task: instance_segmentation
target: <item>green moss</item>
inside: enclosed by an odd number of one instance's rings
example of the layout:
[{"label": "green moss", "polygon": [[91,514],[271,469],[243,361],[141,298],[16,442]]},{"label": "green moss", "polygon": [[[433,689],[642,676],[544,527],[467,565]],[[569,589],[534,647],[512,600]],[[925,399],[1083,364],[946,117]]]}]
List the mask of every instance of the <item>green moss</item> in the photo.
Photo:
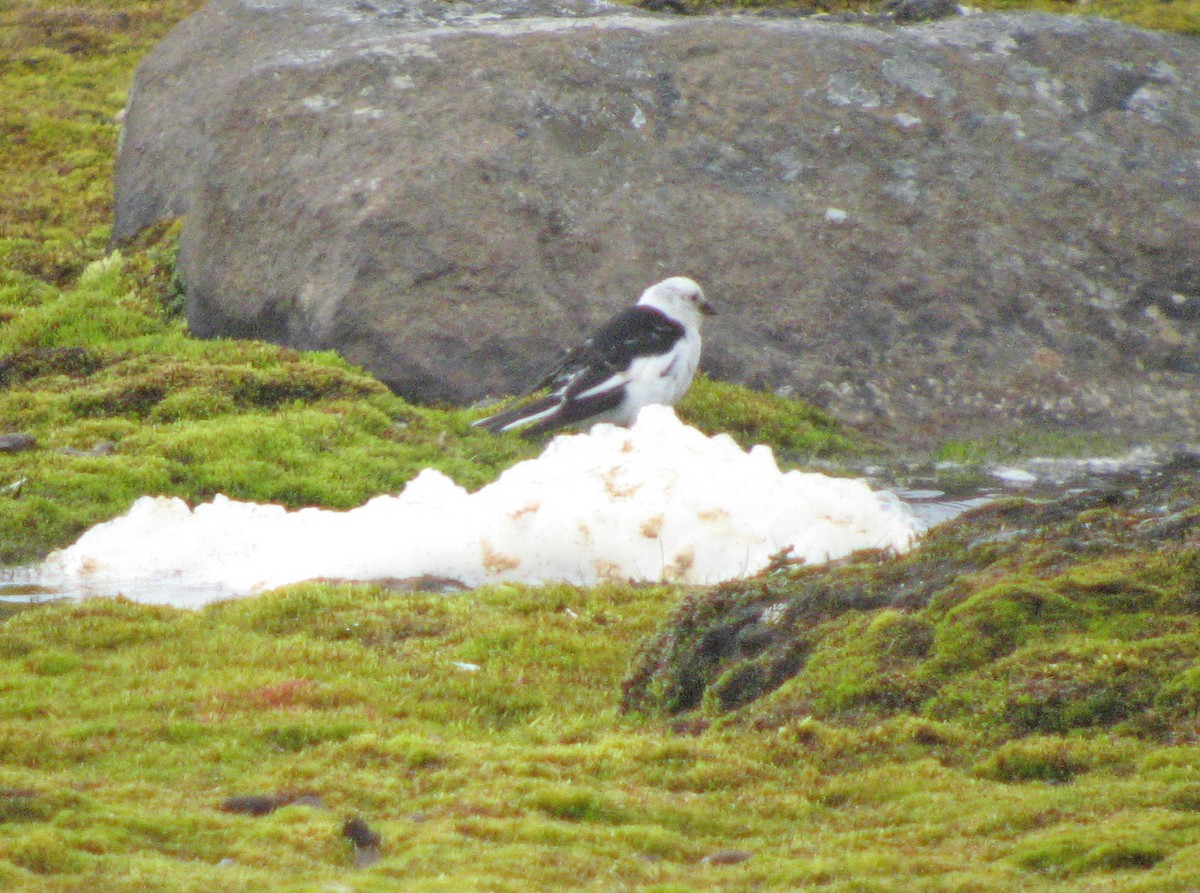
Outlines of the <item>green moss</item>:
[{"label": "green moss", "polygon": [[[616,716],[612,693],[633,646],[670,607],[672,591],[661,588],[502,587],[453,597],[389,594],[377,587],[308,585],[190,613],[108,600],[30,609],[0,625],[0,786],[33,794],[11,798],[0,849],[0,868],[29,887],[99,877],[107,890],[187,890],[201,881],[228,890],[262,889],[288,873],[322,885],[342,883],[352,856],[339,831],[345,815],[361,815],[383,838],[383,860],[354,877],[356,882],[429,890],[653,888],[752,890],[813,883],[838,892],[897,883],[934,891],[950,872],[983,892],[1013,889],[1014,871],[1042,877],[1092,877],[1115,883],[1129,873],[1183,887],[1198,880],[1187,860],[1189,830],[1160,820],[1165,803],[1187,806],[1196,749],[1175,748],[1150,768],[1151,745],[1131,739],[1032,737],[990,750],[966,724],[895,717],[853,728],[810,721],[758,729],[727,726],[680,738],[656,721]],[[850,650],[856,631],[896,662],[920,661],[930,646],[930,631],[894,609],[846,626],[842,642]],[[310,791],[323,805],[285,807],[259,819],[220,811],[228,797]],[[747,863],[708,865],[703,857],[733,848],[754,854]],[[73,655],[81,667],[44,675],[60,655]],[[469,657],[480,667],[474,673],[453,665]]]},{"label": "green moss", "polygon": [[831,417],[805,403],[770,394],[757,392],[712,380],[702,374],[696,377],[690,390],[678,406],[678,413],[682,419],[709,434],[727,433],[746,448],[759,444],[770,444],[784,457],[791,459],[807,459],[847,453],[861,444]]},{"label": "green moss", "polygon": [[1170,808],[1186,812],[1200,812],[1200,784],[1185,784],[1177,786],[1170,792],[1167,805]]},{"label": "green moss", "polygon": [[1192,717],[1200,716],[1200,667],[1194,667],[1185,670],[1167,682],[1154,696],[1154,708],[1168,721],[1186,721]]},{"label": "green moss", "polygon": [[78,844],[78,836],[52,827],[40,827],[21,834],[6,847],[6,858],[15,867],[36,876],[52,876],[57,874],[81,872],[92,866],[93,860],[85,856]]},{"label": "green moss", "polygon": [[[854,613],[814,628],[807,639],[811,643],[819,641],[808,653],[802,673],[779,692],[779,697],[803,706],[806,711],[818,716],[882,717],[912,710],[929,696],[928,687],[912,672],[927,654],[933,639],[933,628],[927,620],[894,610],[885,610],[878,612]],[[721,708],[728,709],[741,704],[724,703]],[[760,694],[763,686],[759,684],[754,690],[754,696]]]},{"label": "green moss", "polygon": [[938,624],[931,672],[940,673],[978,666],[1009,654],[1034,637],[1065,628],[1078,628],[1082,622],[1081,610],[1075,603],[1042,584],[1032,581],[1008,580],[1003,583],[977,592],[951,610]]},{"label": "green moss", "polygon": [[1100,0],[1084,5],[1065,0],[1034,0],[1027,2],[1020,0],[991,0],[984,4],[985,8],[1003,10],[1033,9],[1041,11],[1062,14],[1084,14],[1116,19],[1135,26],[1157,30],[1171,31],[1188,34],[1200,34],[1200,4],[1194,0],[1166,3],[1148,3],[1137,0]]},{"label": "green moss", "polygon": [[588,787],[555,785],[541,788],[526,797],[524,804],[526,808],[538,810],[556,819],[573,822],[596,822],[623,824],[628,818],[627,812],[609,801],[602,793]]},{"label": "green moss", "polygon": [[105,358],[99,352],[78,347],[62,348],[39,348],[13,351],[0,359],[0,388],[14,387],[36,378],[48,375],[63,375],[76,378],[92,375],[104,366]]},{"label": "green moss", "polygon": [[1103,455],[1119,455],[1127,451],[1132,444],[1111,433],[1065,433],[1042,430],[1015,430],[1004,432],[1002,436],[971,441],[954,440],[941,442],[933,452],[934,460],[940,462],[959,463],[967,466],[1016,460],[1032,456],[1067,458]]},{"label": "green moss", "polygon": [[1097,844],[1081,835],[1069,834],[1021,852],[1015,860],[1021,867],[1034,872],[1056,876],[1072,876],[1099,871],[1114,872],[1145,871],[1154,867],[1169,854],[1164,847],[1152,840],[1118,840]]},{"label": "green moss", "polygon": [[1087,743],[1058,738],[1032,737],[1007,743],[989,755],[976,766],[976,772],[983,777],[1007,783],[1040,782],[1059,784],[1070,782],[1077,776],[1092,769],[1096,762],[1096,757]]},{"label": "green moss", "polygon": [[0,824],[23,822],[48,822],[63,808],[72,808],[78,805],[78,799],[70,796],[49,796],[39,791],[31,789],[8,788],[0,790]]},{"label": "green moss", "polygon": [[31,656],[25,663],[30,673],[42,676],[58,676],[73,672],[81,668],[81,662],[77,655],[69,653],[55,651],[38,653]]},{"label": "green moss", "polygon": [[338,742],[345,741],[363,730],[363,724],[353,721],[313,721],[303,723],[291,722],[280,725],[272,725],[263,730],[261,734],[266,742],[274,748],[284,751],[296,752],[306,750],[330,742]]},{"label": "green moss", "polygon": [[1003,698],[1003,719],[1017,733],[1042,732],[1064,732],[1071,729],[1113,727],[1124,720],[1140,717],[1152,704],[1162,683],[1158,669],[1136,654],[1127,654],[1116,648],[1088,645],[1081,648],[1044,655],[1046,663],[1040,670],[1031,666],[1033,655],[1028,656],[1024,665],[1009,676]]},{"label": "green moss", "polygon": [[149,420],[156,423],[163,423],[204,420],[218,418],[232,414],[237,411],[237,405],[232,397],[205,387],[188,386],[164,395],[153,405],[148,414]]},{"label": "green moss", "polygon": [[110,215],[113,159],[119,128],[117,121],[137,59],[173,24],[202,5],[200,0],[125,0],[118,6],[98,0],[85,0],[67,7],[11,3],[0,9],[0,67],[4,74],[3,100],[0,104],[0,130],[5,136],[5,164],[0,170],[0,219],[5,223],[0,243],[0,265],[10,271],[62,286],[103,254]]}]

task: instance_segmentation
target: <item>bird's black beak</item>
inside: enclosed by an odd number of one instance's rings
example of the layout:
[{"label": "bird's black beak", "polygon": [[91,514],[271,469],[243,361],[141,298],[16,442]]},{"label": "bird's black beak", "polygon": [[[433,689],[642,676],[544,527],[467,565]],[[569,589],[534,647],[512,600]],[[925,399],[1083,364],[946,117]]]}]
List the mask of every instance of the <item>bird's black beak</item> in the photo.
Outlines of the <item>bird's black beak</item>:
[{"label": "bird's black beak", "polygon": [[709,316],[714,316],[718,314],[714,306],[706,301],[699,304],[699,309],[702,315]]}]

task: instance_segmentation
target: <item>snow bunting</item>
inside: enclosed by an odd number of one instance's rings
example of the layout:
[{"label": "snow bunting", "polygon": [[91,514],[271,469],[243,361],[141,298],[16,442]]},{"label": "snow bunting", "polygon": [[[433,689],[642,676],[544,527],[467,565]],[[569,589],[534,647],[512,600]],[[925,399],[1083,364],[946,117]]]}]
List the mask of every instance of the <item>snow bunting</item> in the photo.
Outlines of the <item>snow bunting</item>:
[{"label": "snow bunting", "polygon": [[547,395],[473,423],[495,433],[518,430],[528,437],[569,426],[602,422],[629,425],[643,406],[650,404],[674,405],[687,391],[700,360],[702,316],[716,313],[698,284],[687,277],[671,277],[646,289],[636,305],[619,313],[590,337],[564,354],[555,368],[527,393],[549,389]]}]

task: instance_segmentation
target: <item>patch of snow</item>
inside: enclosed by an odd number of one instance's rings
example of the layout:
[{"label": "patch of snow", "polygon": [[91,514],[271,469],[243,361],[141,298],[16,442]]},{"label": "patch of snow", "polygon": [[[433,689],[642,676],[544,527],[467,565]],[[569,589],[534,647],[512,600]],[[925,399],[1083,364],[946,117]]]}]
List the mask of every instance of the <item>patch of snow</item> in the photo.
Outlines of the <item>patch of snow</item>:
[{"label": "patch of snow", "polygon": [[[96,594],[114,594],[114,584],[136,600],[192,606],[315,578],[370,580],[431,575],[456,579],[472,586],[501,581],[564,581],[585,586],[608,580],[672,581],[699,585],[752,574],[766,566],[771,555],[789,546],[806,562],[823,562],[863,548],[909,549],[923,526],[893,493],[872,491],[864,481],[780,469],[770,448],[759,445],[746,452],[729,435],[708,436],[680,422],[669,407],[648,406],[629,430],[602,423],[588,433],[557,436],[538,458],[519,463],[473,495],[434,469],[425,469],[396,496],[381,496],[345,512],[237,502],[221,496],[194,509],[178,498],[142,497],[125,515],[90,529],[72,546],[48,557],[40,576]],[[171,591],[171,580],[187,585],[184,597],[162,595]]]},{"label": "patch of snow", "polygon": [[1037,476],[1030,472],[1023,469],[1012,468],[1008,467],[1003,467],[991,471],[991,475],[1008,484],[1029,484],[1034,483],[1038,480]]}]

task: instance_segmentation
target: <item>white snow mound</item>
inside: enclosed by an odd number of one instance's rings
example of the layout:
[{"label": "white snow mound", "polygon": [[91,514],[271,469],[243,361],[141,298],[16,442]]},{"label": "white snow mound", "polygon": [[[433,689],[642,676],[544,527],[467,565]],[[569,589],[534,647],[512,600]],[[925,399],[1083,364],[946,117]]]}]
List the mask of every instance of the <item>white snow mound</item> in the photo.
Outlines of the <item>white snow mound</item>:
[{"label": "white snow mound", "polygon": [[908,549],[921,525],[893,493],[872,491],[863,481],[793,471],[781,472],[769,447],[757,445],[747,453],[727,435],[709,437],[679,421],[669,407],[649,406],[630,429],[598,424],[589,433],[557,436],[537,459],[521,462],[473,494],[434,469],[424,469],[399,495],[377,497],[358,508],[343,512],[237,502],[221,496],[194,509],[178,498],[142,497],[126,514],[89,530],[72,546],[48,557],[42,574],[102,590],[105,583],[128,584],[140,600],[179,601],[154,597],[153,583],[187,582],[192,604],[315,578],[365,580],[433,575],[452,578],[471,586],[498,581],[564,581],[588,586],[608,579],[708,583],[756,573],[778,551],[789,546],[807,562],[822,562],[864,548]]}]

